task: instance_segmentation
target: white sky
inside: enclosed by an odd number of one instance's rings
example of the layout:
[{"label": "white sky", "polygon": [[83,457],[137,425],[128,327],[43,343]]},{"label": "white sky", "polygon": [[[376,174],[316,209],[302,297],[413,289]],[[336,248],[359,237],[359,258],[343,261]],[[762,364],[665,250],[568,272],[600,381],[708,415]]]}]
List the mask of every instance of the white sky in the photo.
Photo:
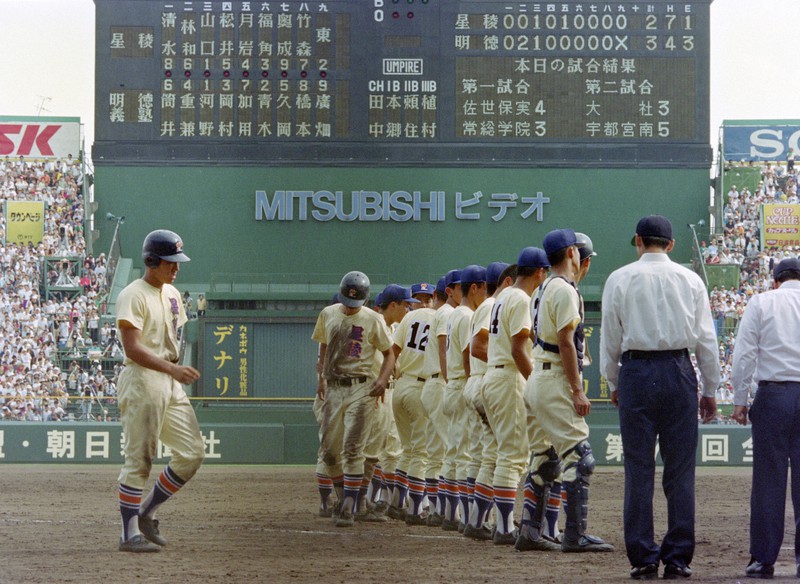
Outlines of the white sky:
[{"label": "white sky", "polygon": [[[94,129],[94,0],[0,0],[0,115],[80,117],[85,126],[86,148],[90,151]],[[797,73],[797,38],[800,22],[800,0],[715,0],[711,6],[711,80],[710,133],[712,146],[716,147],[718,129],[724,119],[800,119],[800,77]]]}]

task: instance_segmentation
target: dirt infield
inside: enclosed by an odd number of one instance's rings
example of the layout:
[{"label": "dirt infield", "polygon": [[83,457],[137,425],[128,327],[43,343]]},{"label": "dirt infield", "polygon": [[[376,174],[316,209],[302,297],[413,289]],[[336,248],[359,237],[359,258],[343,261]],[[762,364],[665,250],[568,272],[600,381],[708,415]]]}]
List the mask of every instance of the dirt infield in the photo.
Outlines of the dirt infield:
[{"label": "dirt infield", "polygon": [[[610,582],[627,581],[629,567],[624,551],[621,522],[622,470],[600,468],[593,479],[590,507],[590,530],[616,545],[615,553],[579,555],[523,553],[428,527],[410,527],[395,521],[385,524],[357,524],[353,529],[336,528],[330,520],[317,517],[313,467],[256,467],[206,466],[159,514],[162,532],[170,544],[159,554],[136,555],[117,552],[119,526],[116,502],[116,468],[109,466],[84,466],[3,465],[1,470],[0,523],[0,583],[67,582],[114,584],[132,582],[323,582],[340,583],[399,582]],[[741,579],[747,561],[750,469],[705,469],[698,470],[697,546],[693,582],[735,582]],[[787,534],[775,576],[794,580],[793,521],[787,513]],[[663,533],[665,518],[663,496],[656,497],[657,533]]]}]

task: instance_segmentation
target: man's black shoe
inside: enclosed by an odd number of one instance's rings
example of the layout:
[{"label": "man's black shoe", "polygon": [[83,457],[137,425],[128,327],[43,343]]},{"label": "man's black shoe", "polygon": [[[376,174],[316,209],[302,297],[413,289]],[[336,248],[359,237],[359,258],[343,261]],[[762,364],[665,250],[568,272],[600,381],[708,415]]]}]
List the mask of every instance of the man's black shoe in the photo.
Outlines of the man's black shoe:
[{"label": "man's black shoe", "polygon": [[774,564],[764,564],[752,558],[746,569],[746,575],[748,578],[765,579],[772,579],[774,574]]},{"label": "man's black shoe", "polygon": [[658,578],[658,564],[648,564],[643,566],[637,566],[632,568],[630,574],[630,578],[637,580],[649,580]]},{"label": "man's black shoe", "polygon": [[685,579],[690,578],[692,574],[692,570],[687,566],[682,566],[671,564],[666,564],[664,572],[664,579]]}]

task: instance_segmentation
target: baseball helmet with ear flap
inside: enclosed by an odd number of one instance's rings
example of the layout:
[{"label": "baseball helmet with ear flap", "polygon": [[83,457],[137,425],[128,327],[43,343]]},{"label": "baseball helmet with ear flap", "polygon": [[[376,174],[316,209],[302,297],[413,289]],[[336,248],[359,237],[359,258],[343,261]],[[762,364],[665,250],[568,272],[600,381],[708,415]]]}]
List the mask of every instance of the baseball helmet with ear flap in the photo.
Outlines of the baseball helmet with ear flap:
[{"label": "baseball helmet with ear flap", "polygon": [[160,229],[150,232],[145,238],[142,249],[142,257],[147,267],[156,267],[161,260],[172,262],[186,262],[191,261],[189,257],[183,253],[183,243],[180,237],[172,231]]},{"label": "baseball helmet with ear flap", "polygon": [[368,299],[370,288],[370,281],[366,274],[358,271],[350,271],[341,280],[338,298],[341,303],[351,308],[356,308],[362,306]]}]

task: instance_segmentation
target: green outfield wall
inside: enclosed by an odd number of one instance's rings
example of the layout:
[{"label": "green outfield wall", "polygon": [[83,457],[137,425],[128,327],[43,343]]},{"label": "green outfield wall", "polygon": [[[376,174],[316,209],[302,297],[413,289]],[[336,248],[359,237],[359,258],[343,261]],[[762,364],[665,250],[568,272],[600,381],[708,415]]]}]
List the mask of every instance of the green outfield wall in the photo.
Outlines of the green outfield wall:
[{"label": "green outfield wall", "polygon": [[540,244],[545,234],[553,228],[570,227],[589,234],[598,253],[584,286],[587,299],[599,299],[602,283],[611,271],[636,258],[630,241],[639,217],[657,212],[672,219],[676,242],[673,258],[682,263],[691,261],[691,233],[687,225],[708,216],[709,177],[705,168],[504,168],[298,167],[253,167],[193,166],[139,166],[111,165],[96,160],[95,191],[99,193],[93,249],[98,254],[110,246],[114,222],[101,220],[107,213],[126,218],[120,229],[122,256],[134,258],[134,266],[141,269],[140,250],[145,234],[156,228],[170,228],[183,236],[191,262],[182,266],[177,285],[194,290],[208,290],[215,281],[221,294],[278,298],[329,298],[344,272],[355,269],[368,273],[376,287],[391,282],[433,281],[451,268],[500,260],[514,262],[521,247]]}]

